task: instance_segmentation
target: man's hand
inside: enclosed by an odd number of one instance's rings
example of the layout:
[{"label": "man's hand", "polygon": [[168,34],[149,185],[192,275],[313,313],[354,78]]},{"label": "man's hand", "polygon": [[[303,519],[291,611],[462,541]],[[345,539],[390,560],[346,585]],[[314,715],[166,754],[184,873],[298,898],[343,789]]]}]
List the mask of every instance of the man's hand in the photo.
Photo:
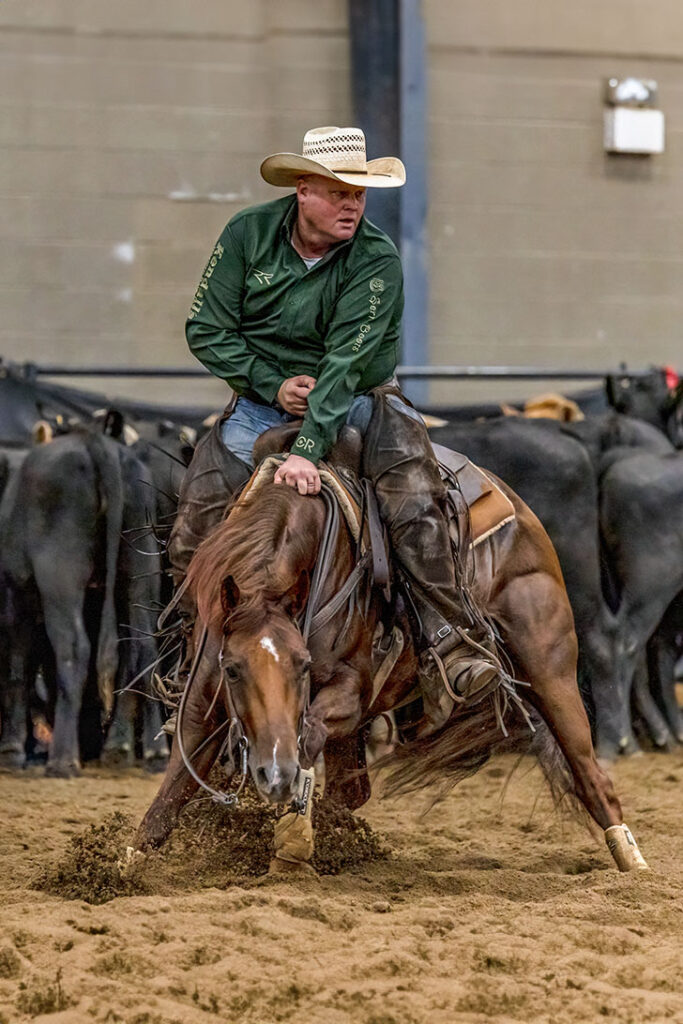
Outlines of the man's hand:
[{"label": "man's hand", "polygon": [[293,415],[302,416],[306,414],[308,394],[315,385],[316,380],[308,375],[298,375],[284,380],[278,391],[277,400],[281,407],[287,412]]},{"label": "man's hand", "polygon": [[291,453],[275,474],[273,481],[277,484],[285,483],[290,486],[296,488],[303,495],[314,495],[320,493],[321,485],[320,476],[315,465],[307,459]]}]

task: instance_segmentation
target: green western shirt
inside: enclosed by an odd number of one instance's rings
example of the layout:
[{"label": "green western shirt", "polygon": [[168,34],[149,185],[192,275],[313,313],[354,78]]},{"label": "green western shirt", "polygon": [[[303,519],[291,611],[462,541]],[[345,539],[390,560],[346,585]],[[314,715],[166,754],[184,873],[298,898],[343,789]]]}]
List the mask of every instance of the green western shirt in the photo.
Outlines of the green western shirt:
[{"label": "green western shirt", "polygon": [[402,270],[396,247],[385,234],[363,217],[353,238],[336,245],[309,270],[290,242],[291,231],[297,212],[296,196],[290,195],[269,203],[246,209],[232,218],[219,238],[200,281],[185,326],[190,350],[212,373],[226,381],[235,392],[262,404],[273,405],[283,380],[301,374],[310,374],[317,382],[308,397],[308,410],[292,450],[316,464],[334,442],[354,398],[391,377],[397,365],[400,320],[403,307]]}]

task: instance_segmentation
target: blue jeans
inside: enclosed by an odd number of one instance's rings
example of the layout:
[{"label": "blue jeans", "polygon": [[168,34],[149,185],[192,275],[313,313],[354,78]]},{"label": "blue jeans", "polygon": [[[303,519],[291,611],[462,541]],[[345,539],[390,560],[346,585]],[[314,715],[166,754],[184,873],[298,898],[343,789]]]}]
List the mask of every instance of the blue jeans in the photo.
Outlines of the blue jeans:
[{"label": "blue jeans", "polygon": [[[292,422],[296,417],[268,406],[258,404],[244,397],[239,397],[234,410],[227,420],[221,425],[221,438],[227,449],[253,469],[255,465],[252,452],[255,441],[264,432],[270,428]],[[360,395],[354,399],[346,419],[348,424],[358,427],[363,435],[367,428],[372,412],[372,398],[367,395]]]}]

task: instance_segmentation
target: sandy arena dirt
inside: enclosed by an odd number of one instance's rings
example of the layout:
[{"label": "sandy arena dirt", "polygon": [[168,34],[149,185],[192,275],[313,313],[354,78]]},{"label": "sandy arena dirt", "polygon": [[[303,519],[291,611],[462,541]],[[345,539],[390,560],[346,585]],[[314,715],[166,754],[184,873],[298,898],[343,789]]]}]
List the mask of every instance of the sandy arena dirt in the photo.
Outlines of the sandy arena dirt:
[{"label": "sandy arena dirt", "polygon": [[101,905],[60,898],[31,888],[43,869],[59,863],[71,838],[118,811],[137,822],[152,798],[160,781],[135,770],[123,775],[89,767],[80,780],[46,780],[37,769],[0,776],[0,1022],[175,1024],[296,1021],[305,1024],[451,1024],[455,1022],[683,1022],[681,943],[683,932],[683,751],[665,755],[646,755],[617,764],[612,770],[627,820],[653,870],[622,876],[616,871],[602,840],[553,812],[538,772],[525,762],[506,787],[512,757],[492,761],[423,818],[424,798],[371,802],[361,813],[392,849],[391,856],[340,874],[296,881],[247,877],[229,883],[190,872],[178,874],[175,890],[161,879],[158,894],[121,896]]}]

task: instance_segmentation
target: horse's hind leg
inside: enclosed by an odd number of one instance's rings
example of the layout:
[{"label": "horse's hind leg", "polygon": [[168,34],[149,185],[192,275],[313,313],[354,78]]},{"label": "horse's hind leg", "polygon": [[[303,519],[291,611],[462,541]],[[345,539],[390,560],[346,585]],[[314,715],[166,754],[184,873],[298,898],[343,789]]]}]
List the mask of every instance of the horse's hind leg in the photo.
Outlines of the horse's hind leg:
[{"label": "horse's hind leg", "polygon": [[[176,823],[180,812],[197,790],[199,785],[189,772],[183,760],[176,735],[165,775],[158,793],[141,822],[135,841],[135,848],[142,850],[159,847],[166,840]],[[221,730],[216,737],[205,743],[206,738],[214,732],[224,717],[222,706],[217,705],[206,718],[214,694],[210,687],[219,684],[215,678],[197,679],[193,683],[187,699],[181,722],[183,746],[195,772],[200,779],[206,779],[215,761],[225,736],[225,730]]]},{"label": "horse's hind leg", "polygon": [[593,747],[588,719],[579,692],[576,680],[577,643],[570,606],[562,583],[548,572],[538,571],[511,580],[495,600],[495,614],[504,629],[506,645],[521,673],[531,684],[530,698],[550,728],[565,756],[571,770],[577,795],[591,816],[606,833],[606,840],[621,871],[645,865],[629,833],[624,831],[621,808],[610,778],[597,762]]}]

